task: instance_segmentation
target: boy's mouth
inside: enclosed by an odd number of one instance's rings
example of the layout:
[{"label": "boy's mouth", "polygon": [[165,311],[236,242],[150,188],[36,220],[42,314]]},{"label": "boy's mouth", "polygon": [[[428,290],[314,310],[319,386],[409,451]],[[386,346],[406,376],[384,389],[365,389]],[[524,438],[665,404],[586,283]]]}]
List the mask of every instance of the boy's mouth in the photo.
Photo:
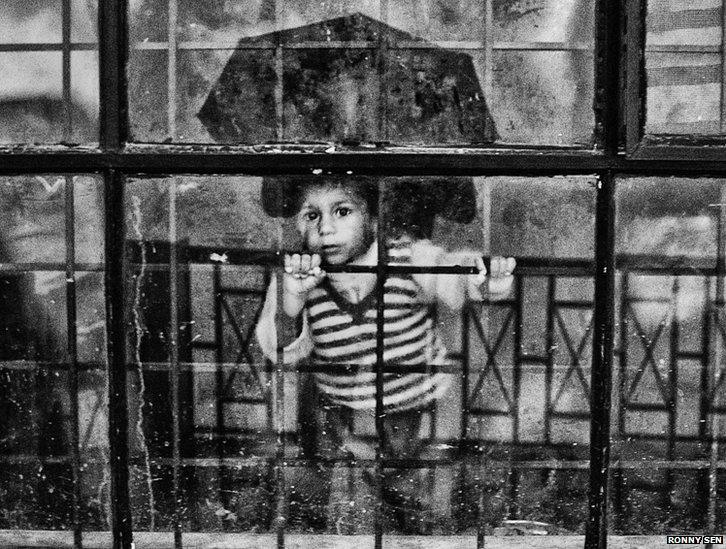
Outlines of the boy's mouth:
[{"label": "boy's mouth", "polygon": [[320,250],[322,256],[325,262],[332,262],[336,263],[339,261],[340,257],[344,250],[344,247],[340,245],[323,245]]}]

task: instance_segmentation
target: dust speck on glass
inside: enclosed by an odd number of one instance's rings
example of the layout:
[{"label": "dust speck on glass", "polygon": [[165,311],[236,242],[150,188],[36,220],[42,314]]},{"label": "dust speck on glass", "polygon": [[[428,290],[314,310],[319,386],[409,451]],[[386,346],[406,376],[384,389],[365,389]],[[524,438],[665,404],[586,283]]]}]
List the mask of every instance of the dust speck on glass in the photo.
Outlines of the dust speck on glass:
[{"label": "dust speck on glass", "polygon": [[490,144],[495,142],[589,146],[593,132],[593,2],[519,1],[409,2],[405,0],[326,3],[294,1],[217,2],[211,5],[181,0],[173,22],[168,21],[167,2],[148,1],[132,19],[130,110],[133,140],[144,142],[254,143],[272,141],[299,142],[388,142],[396,144]]},{"label": "dust speck on glass", "polygon": [[[228,540],[273,547],[280,537],[349,534],[404,536],[411,546],[475,546],[482,536],[526,536],[577,545],[587,527],[591,413],[595,319],[596,200],[603,197],[603,174],[544,177],[514,167],[512,176],[360,176],[344,165],[296,176],[208,175],[142,176],[132,153],[125,157],[123,284],[127,403],[126,447],[131,528],[156,543],[171,531],[229,535]],[[133,0],[129,1],[129,122],[133,142],[173,144],[325,143],[326,149],[364,144],[592,147],[594,124],[594,0],[491,0],[358,2]],[[615,178],[615,338],[611,392],[609,534],[624,535],[724,531],[724,287],[726,192],[722,177],[621,176]],[[104,179],[91,168],[54,174],[41,162],[0,178],[0,546],[37,534],[36,545],[69,545],[69,532],[107,535],[113,524],[109,389],[104,232]],[[98,141],[98,8],[95,0],[3,0],[0,14],[0,144],[92,146]],[[646,134],[722,134],[724,129],[723,8],[721,0],[657,0],[646,6]],[[587,173],[557,152],[571,173]],[[481,257],[489,258],[487,280],[480,266]]]}]

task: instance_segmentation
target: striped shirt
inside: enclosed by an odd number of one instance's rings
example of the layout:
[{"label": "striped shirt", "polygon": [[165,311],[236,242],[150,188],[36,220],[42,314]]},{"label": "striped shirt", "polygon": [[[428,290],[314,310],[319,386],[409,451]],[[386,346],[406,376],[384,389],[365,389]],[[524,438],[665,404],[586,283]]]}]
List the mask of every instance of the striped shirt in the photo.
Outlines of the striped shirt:
[{"label": "striped shirt", "polygon": [[[315,374],[319,389],[334,403],[356,409],[375,409],[376,375],[373,368],[377,360],[377,287],[357,304],[351,303],[334,288],[329,279],[325,279],[319,286],[309,292],[306,302],[306,311],[312,346],[311,358],[315,364],[334,366],[329,370]],[[384,372],[383,377],[383,407],[388,412],[392,412],[423,408],[442,396],[450,382],[450,375],[422,373],[404,373],[407,365],[424,366],[440,363],[444,351],[435,338],[432,305],[420,300],[420,288],[410,275],[396,275],[386,278],[383,289],[384,312],[383,335],[383,360],[387,366],[401,366],[402,372]],[[391,250],[391,262],[404,262],[410,258],[410,247]],[[358,365],[362,371],[354,373]],[[334,372],[339,365],[341,372]]]}]

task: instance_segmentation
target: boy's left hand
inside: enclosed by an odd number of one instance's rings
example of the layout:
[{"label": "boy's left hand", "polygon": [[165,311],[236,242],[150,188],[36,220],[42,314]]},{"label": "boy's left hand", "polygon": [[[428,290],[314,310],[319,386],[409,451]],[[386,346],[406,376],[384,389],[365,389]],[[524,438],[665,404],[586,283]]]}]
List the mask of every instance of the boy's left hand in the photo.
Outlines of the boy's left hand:
[{"label": "boy's left hand", "polygon": [[487,270],[481,257],[476,257],[476,265],[480,272],[475,277],[475,283],[480,291],[484,291],[483,284],[488,281],[488,291],[490,298],[501,298],[511,290],[514,278],[512,273],[516,267],[516,260],[512,257],[492,256],[490,262],[490,271],[487,277]]}]

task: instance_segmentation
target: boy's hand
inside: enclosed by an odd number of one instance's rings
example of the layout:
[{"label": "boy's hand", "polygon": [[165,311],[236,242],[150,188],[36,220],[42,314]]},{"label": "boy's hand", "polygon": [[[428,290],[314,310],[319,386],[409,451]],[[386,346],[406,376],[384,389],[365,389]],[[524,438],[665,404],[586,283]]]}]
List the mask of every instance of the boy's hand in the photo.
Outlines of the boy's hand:
[{"label": "boy's hand", "polygon": [[[510,291],[514,278],[512,274],[516,266],[516,260],[512,257],[492,256],[490,262],[490,268],[488,290],[491,298],[501,297]],[[477,277],[480,286],[486,281],[486,270],[482,258],[477,258],[477,266],[480,272]]]},{"label": "boy's hand", "polygon": [[325,278],[326,274],[320,267],[321,262],[321,258],[319,254],[295,254],[291,255],[285,254],[284,265],[285,274],[283,280],[283,288],[285,292],[294,296],[303,296],[308,292],[315,287]]}]

